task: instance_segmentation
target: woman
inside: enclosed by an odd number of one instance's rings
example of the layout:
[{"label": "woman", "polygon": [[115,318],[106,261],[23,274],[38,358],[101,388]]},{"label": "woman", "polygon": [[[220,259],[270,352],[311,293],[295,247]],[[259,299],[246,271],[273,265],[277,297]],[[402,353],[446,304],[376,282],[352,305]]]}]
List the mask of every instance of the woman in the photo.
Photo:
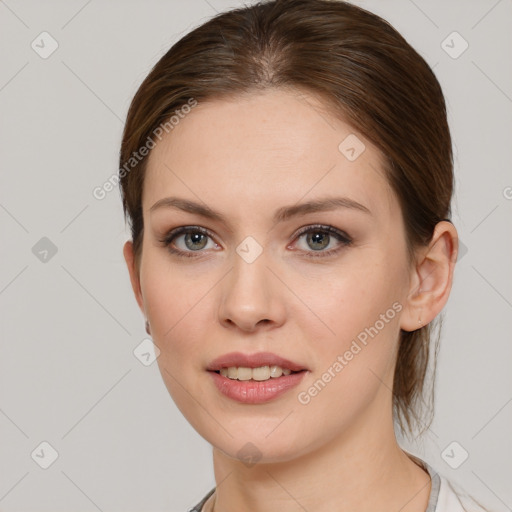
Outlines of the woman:
[{"label": "woman", "polygon": [[427,428],[429,410],[422,409],[432,323],[449,298],[458,246],[457,231],[449,219],[453,182],[452,146],[442,91],[428,64],[387,22],[365,10],[337,0],[275,0],[222,13],[183,37],[163,56],[139,88],[129,110],[120,153],[120,183],[125,215],[130,221],[132,239],[125,244],[124,251],[136,300],[147,320],[146,327],[159,351],[158,364],[169,393],[190,424],[212,445],[216,486],[194,507],[195,511],[331,510],[346,511],[463,511],[463,498],[426,463],[399,448],[394,426],[411,433]]}]

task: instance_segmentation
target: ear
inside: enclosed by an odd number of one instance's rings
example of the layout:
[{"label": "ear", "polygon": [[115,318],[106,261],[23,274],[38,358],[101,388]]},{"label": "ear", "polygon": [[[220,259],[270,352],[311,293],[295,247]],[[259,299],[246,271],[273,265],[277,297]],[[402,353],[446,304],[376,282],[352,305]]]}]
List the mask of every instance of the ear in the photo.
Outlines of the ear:
[{"label": "ear", "polygon": [[412,270],[409,292],[399,326],[406,331],[414,331],[429,323],[440,313],[447,301],[451,290],[453,276],[458,250],[458,238],[456,229],[450,221],[441,221],[436,225],[432,239],[428,247],[420,249],[417,254],[415,266]]},{"label": "ear", "polygon": [[124,244],[123,251],[124,257],[127,265],[130,277],[131,284],[138,304],[143,314],[145,314],[145,310],[143,298],[141,290],[140,281],[139,270],[137,267],[134,256],[133,247],[133,241],[128,241]]}]

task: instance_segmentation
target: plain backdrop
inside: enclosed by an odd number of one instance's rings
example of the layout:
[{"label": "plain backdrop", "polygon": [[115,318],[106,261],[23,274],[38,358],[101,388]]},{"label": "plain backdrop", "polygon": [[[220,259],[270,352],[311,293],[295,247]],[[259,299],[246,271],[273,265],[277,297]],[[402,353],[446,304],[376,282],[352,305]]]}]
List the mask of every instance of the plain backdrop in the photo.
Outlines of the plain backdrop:
[{"label": "plain backdrop", "polygon": [[[1,235],[0,297],[1,319],[0,388],[0,510],[6,512],[165,511],[185,512],[215,485],[209,444],[194,431],[175,406],[165,388],[156,363],[145,367],[133,352],[146,337],[143,318],[133,296],[121,248],[128,236],[117,188],[98,201],[92,192],[117,172],[119,144],[128,105],[145,75],[176,40],[218,12],[243,4],[236,0],[46,0],[7,0],[0,3],[0,213]],[[438,367],[435,420],[425,437],[407,448],[496,510],[512,510],[512,339],[512,143],[512,0],[370,0],[357,3],[389,20],[433,67],[446,95],[454,144],[456,183],[453,218],[463,244],[445,317]]]}]

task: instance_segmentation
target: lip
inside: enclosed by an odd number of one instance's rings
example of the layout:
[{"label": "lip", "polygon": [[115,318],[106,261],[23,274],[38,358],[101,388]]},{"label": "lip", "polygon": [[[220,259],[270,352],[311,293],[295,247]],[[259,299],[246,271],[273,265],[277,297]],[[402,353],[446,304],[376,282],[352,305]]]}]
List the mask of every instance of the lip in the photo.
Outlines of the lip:
[{"label": "lip", "polygon": [[251,380],[245,381],[241,381],[222,376],[214,371],[209,371],[215,385],[220,393],[226,397],[243,404],[261,404],[268,402],[277,398],[298,385],[309,371],[302,371],[285,376],[270,379],[266,381],[257,381]]},{"label": "lip", "polygon": [[239,352],[232,352],[219,357],[210,362],[206,369],[213,372],[217,371],[224,367],[242,367],[255,368],[268,365],[269,366],[275,365],[295,371],[308,370],[305,366],[282,357],[270,352],[261,352],[253,354],[246,354]]}]

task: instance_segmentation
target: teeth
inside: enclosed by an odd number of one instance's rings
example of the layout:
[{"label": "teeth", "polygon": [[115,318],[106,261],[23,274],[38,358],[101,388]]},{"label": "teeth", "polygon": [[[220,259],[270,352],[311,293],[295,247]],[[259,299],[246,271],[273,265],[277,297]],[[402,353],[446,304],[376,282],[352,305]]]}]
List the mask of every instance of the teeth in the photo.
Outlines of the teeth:
[{"label": "teeth", "polygon": [[290,375],[291,370],[277,366],[278,365],[268,366],[257,367],[259,368],[237,367],[222,368],[220,371],[220,375],[227,377],[234,380],[243,380],[241,381],[250,380],[263,381],[272,378],[277,378],[283,375]]}]

